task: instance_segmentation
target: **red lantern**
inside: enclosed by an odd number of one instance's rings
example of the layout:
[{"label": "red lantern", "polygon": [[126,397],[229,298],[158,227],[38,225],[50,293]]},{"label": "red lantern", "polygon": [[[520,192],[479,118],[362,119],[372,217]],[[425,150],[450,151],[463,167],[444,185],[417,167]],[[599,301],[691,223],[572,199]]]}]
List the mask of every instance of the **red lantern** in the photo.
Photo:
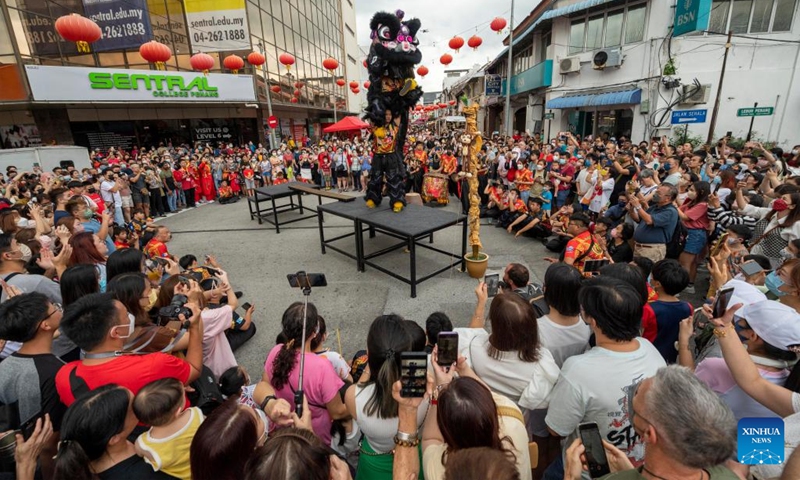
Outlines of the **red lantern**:
[{"label": "red lantern", "polygon": [[340,87],[341,87],[345,86],[346,82],[344,79],[340,78],[338,79],[336,79],[336,84]]},{"label": "red lantern", "polygon": [[240,69],[244,66],[244,62],[242,58],[237,55],[229,55],[223,60],[223,64],[227,69],[231,70],[233,74],[238,74],[239,69]]},{"label": "red lantern", "polygon": [[369,89],[369,88],[371,84],[371,82],[369,81],[365,81],[363,84],[363,85],[365,89]]},{"label": "red lantern", "polygon": [[278,92],[279,94],[282,90],[280,86],[276,85],[275,85],[271,87],[270,86],[271,91],[277,94]]},{"label": "red lantern", "polygon": [[358,88],[359,85],[358,82],[354,81],[351,81],[349,84],[350,89],[354,89]]},{"label": "red lantern", "polygon": [[190,63],[193,69],[201,71],[206,75],[207,75],[209,71],[214,65],[214,58],[206,53],[197,53],[190,58]]},{"label": "red lantern", "polygon": [[300,89],[304,87],[305,86],[303,82],[299,82],[299,81],[294,83],[294,87],[297,89]]},{"label": "red lantern", "polygon": [[254,66],[260,66],[264,64],[266,59],[264,55],[258,52],[252,52],[246,56],[248,63]]},{"label": "red lantern", "polygon": [[360,92],[360,90],[357,86],[357,88],[351,89],[352,93],[357,94],[361,93]]},{"label": "red lantern", "polygon": [[504,28],[506,27],[507,23],[505,19],[500,17],[497,17],[492,20],[490,27],[494,32],[501,33]]},{"label": "red lantern", "polygon": [[455,100],[451,100],[448,102],[450,106],[455,106],[456,102]]},{"label": "red lantern", "polygon": [[417,68],[417,74],[424,78],[429,72],[429,69],[425,66],[423,65]]},{"label": "red lantern", "polygon": [[290,100],[291,103],[297,103],[299,102],[298,98],[293,96]]},{"label": "red lantern", "polygon": [[295,57],[288,53],[284,53],[279,56],[279,62],[286,67],[288,73],[290,71],[291,67],[295,62]]},{"label": "red lantern", "polygon": [[172,51],[167,45],[154,41],[150,41],[143,44],[139,47],[139,52],[142,57],[149,62],[155,64],[158,70],[164,70],[164,64],[172,57]]},{"label": "red lantern", "polygon": [[339,63],[336,59],[332,58],[328,58],[324,60],[323,60],[322,64],[325,69],[331,71],[331,72],[339,67]]},{"label": "red lantern", "polygon": [[470,37],[467,43],[469,47],[473,48],[475,51],[482,43],[482,38],[476,35],[472,35],[474,36]]},{"label": "red lantern", "polygon": [[364,68],[368,68],[367,64],[367,60],[365,58],[362,62],[362,63],[364,67]]},{"label": "red lantern", "polygon": [[102,36],[102,32],[99,26],[93,21],[78,14],[65,15],[57,19],[55,23],[55,27],[61,37],[70,42],[76,42],[78,52],[90,52],[89,44],[99,40]]},{"label": "red lantern", "polygon": [[423,110],[423,106],[418,104],[418,105],[415,106],[415,110],[418,111],[419,111]]},{"label": "red lantern", "polygon": [[449,41],[449,47],[457,52],[459,52],[460,48],[463,47],[464,43],[464,39],[462,37],[456,36]]},{"label": "red lantern", "polygon": [[447,108],[447,104],[445,103],[441,103],[437,106],[442,109],[446,109]]},{"label": "red lantern", "polygon": [[293,95],[295,97],[299,97],[301,96],[301,92],[298,88],[297,90],[294,90]]},{"label": "red lantern", "polygon": [[447,66],[448,65],[453,61],[453,57],[449,54],[445,54],[440,57],[440,61],[443,65]]}]

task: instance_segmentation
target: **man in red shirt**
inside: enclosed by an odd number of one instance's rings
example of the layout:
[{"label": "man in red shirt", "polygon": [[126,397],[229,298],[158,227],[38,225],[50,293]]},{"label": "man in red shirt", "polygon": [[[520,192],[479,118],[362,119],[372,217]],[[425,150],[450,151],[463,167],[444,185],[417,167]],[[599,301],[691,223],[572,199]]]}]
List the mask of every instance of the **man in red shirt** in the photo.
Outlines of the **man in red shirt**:
[{"label": "man in red shirt", "polygon": [[555,172],[551,171],[550,174],[551,180],[556,179],[560,181],[557,194],[555,200],[555,204],[556,208],[559,208],[566,204],[571,189],[572,183],[575,177],[576,169],[573,162],[567,162],[566,155],[554,155],[554,161],[556,161],[556,157],[558,157],[558,162],[560,165],[560,172]]},{"label": "man in red shirt", "polygon": [[166,244],[172,238],[171,233],[168,227],[161,225],[158,226],[155,234],[151,240],[145,245],[144,253],[151,258],[169,258],[174,259],[169,253]]},{"label": "man in red shirt", "polygon": [[198,306],[187,303],[193,314],[189,320],[189,343],[184,360],[162,353],[152,353],[144,355],[122,355],[125,344],[135,331],[134,318],[129,316],[124,305],[109,294],[91,294],[81,298],[69,306],[64,313],[60,326],[62,330],[85,354],[84,359],[68,363],[59,370],[55,378],[56,389],[63,403],[68,406],[81,394],[111,383],[126,387],[135,394],[146,384],[162,378],[175,378],[186,385],[200,376],[203,364],[203,326]]}]

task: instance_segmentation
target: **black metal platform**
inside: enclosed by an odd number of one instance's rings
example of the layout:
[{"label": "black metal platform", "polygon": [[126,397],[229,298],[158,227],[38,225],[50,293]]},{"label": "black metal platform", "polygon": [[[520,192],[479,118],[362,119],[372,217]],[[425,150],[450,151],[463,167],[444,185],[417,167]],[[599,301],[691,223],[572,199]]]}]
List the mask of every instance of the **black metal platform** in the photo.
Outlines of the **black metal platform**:
[{"label": "black metal platform", "polygon": [[[467,248],[467,217],[462,214],[409,204],[401,213],[394,213],[386,204],[370,210],[364,202],[358,201],[350,203],[332,203],[321,205],[317,208],[321,247],[323,255],[330,249],[356,260],[358,271],[364,271],[367,265],[410,285],[412,298],[416,297],[416,285],[460,264],[463,270],[465,266],[464,256]],[[418,241],[427,237],[432,244],[434,233],[450,226],[456,225],[462,222],[462,248],[459,256]],[[416,267],[416,247],[421,247],[450,257],[450,262],[447,266],[421,278],[417,278]],[[410,273],[409,278],[404,277],[371,261],[371,260],[401,248],[407,248],[410,254]],[[325,212],[354,222],[354,230],[349,233],[326,239],[323,225]],[[366,255],[363,234],[366,229],[369,233],[369,238],[374,238],[376,231],[402,241]],[[332,244],[348,237],[355,237],[355,255]]]},{"label": "black metal platform", "polygon": [[[302,201],[303,193],[289,188],[293,185],[301,185],[312,188],[319,188],[318,185],[296,182],[289,182],[284,184],[268,186],[255,189],[255,195],[247,198],[249,211],[251,220],[256,219],[260,225],[265,221],[275,226],[276,233],[280,233],[280,226],[316,217],[316,215],[305,215]],[[280,221],[278,214],[289,212],[299,209],[300,217]],[[281,205],[276,205],[276,199],[288,198],[290,203]],[[262,208],[262,203],[269,202],[269,206]],[[321,206],[322,200],[319,196],[319,203]],[[313,212],[312,208],[304,207]],[[294,200],[297,197],[297,205]]]}]

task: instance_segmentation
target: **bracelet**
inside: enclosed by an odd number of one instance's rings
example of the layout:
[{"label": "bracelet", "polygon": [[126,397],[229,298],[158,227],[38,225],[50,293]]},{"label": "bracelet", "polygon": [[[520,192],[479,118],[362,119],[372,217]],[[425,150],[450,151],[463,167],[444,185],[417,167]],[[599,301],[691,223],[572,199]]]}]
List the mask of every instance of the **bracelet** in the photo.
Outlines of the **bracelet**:
[{"label": "bracelet", "polygon": [[396,446],[401,447],[416,447],[419,445],[420,441],[418,437],[416,437],[411,441],[404,440],[400,439],[397,435],[394,438],[394,442]]},{"label": "bracelet", "polygon": [[401,441],[412,442],[418,438],[418,433],[410,433],[402,432],[398,430],[396,433],[395,438]]},{"label": "bracelet", "polygon": [[722,338],[726,337],[729,328],[733,328],[733,324],[731,324],[727,327],[719,328],[715,328],[713,331],[714,336],[718,338]]},{"label": "bracelet", "polygon": [[264,411],[267,405],[270,400],[277,400],[277,397],[274,395],[269,395],[264,398],[264,399],[259,406],[260,406],[261,410]]}]

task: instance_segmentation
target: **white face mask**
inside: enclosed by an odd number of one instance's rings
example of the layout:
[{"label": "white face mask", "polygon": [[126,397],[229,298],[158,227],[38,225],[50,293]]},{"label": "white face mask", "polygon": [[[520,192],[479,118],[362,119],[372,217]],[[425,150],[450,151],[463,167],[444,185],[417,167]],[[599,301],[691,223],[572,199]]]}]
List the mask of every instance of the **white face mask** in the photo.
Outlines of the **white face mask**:
[{"label": "white face mask", "polygon": [[[126,335],[117,334],[118,338],[122,339],[126,339],[131,337],[135,329],[135,318],[132,314],[128,313],[129,323],[128,327],[128,331]],[[113,328],[116,328],[123,327],[121,326],[123,325],[119,325],[115,327]]]},{"label": "white face mask", "polygon": [[27,228],[29,224],[29,223],[28,219],[20,217],[15,222],[18,227],[23,228]]}]

